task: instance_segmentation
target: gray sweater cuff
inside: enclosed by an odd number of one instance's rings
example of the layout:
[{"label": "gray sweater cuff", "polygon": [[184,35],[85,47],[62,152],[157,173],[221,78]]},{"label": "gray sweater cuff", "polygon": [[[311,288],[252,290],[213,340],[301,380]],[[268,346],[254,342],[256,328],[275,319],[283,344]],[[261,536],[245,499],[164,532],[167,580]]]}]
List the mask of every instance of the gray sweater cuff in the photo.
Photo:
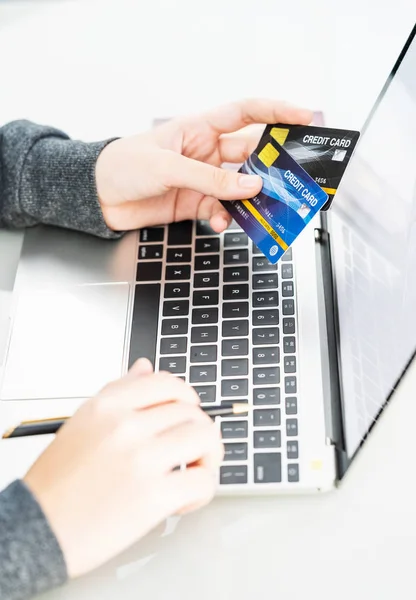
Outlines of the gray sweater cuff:
[{"label": "gray sweater cuff", "polygon": [[63,584],[67,578],[67,573],[63,554],[40,506],[23,481],[16,480],[0,494],[0,598],[6,600],[21,600]]}]

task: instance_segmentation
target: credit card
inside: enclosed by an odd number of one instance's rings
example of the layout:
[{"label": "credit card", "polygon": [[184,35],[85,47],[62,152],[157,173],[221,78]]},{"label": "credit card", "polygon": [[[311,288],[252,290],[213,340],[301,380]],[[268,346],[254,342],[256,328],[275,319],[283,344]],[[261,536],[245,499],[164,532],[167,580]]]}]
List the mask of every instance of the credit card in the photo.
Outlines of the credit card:
[{"label": "credit card", "polygon": [[263,186],[259,194],[250,199],[231,201],[223,201],[222,204],[273,265],[277,262],[314,216],[328,200],[328,195],[288,153],[272,136],[263,136],[261,142],[240,169],[243,173],[260,175],[263,180]]},{"label": "credit card", "polygon": [[329,200],[322,210],[326,210],[330,207],[360,135],[358,131],[347,130],[313,126],[277,124],[267,126],[261,139],[261,143],[270,136],[285,148],[294,160],[304,168],[307,172],[324,190],[329,195]]}]

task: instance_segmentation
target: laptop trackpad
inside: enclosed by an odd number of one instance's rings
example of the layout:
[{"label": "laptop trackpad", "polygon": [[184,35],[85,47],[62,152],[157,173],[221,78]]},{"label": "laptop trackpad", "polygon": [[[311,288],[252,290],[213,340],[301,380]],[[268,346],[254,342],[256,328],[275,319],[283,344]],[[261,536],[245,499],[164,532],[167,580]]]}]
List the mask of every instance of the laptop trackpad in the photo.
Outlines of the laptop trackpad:
[{"label": "laptop trackpad", "polygon": [[0,398],[4,400],[44,398],[84,398],[95,394],[104,384],[121,376],[129,291],[129,284],[118,284],[73,286],[64,288],[26,292],[20,296],[15,316]]}]

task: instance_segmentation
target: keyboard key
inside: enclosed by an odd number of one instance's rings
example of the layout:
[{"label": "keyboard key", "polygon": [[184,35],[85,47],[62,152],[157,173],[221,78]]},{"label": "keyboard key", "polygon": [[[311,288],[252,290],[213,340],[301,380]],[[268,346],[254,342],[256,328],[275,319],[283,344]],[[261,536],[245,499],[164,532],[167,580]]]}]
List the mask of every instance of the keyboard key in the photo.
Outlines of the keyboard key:
[{"label": "keyboard key", "polygon": [[200,399],[201,403],[211,403],[215,402],[216,398],[216,386],[214,385],[210,385],[206,386],[194,386],[194,388]]},{"label": "keyboard key", "polygon": [[255,255],[263,255],[263,254],[259,248],[258,248],[254,242],[252,242],[252,254]]},{"label": "keyboard key", "polygon": [[[241,418],[248,415],[248,413],[247,411],[243,413],[241,413],[238,415],[229,415],[226,417],[223,418]],[[247,399],[240,399],[236,400],[233,400],[233,403],[242,403],[247,404]],[[230,400],[228,399],[220,403],[222,406],[224,405],[228,407]]]},{"label": "keyboard key", "polygon": [[257,409],[253,411],[253,424],[255,427],[272,426],[280,426],[281,422],[280,409]]},{"label": "keyboard key", "polygon": [[224,446],[224,461],[242,461],[247,460],[248,456],[248,444],[243,442],[239,443],[226,443]]},{"label": "keyboard key", "polygon": [[220,484],[224,485],[231,484],[243,484],[247,483],[248,479],[248,471],[247,466],[243,465],[239,466],[230,465],[220,466]]},{"label": "keyboard key", "polygon": [[163,254],[163,245],[139,245],[139,260],[145,260],[162,258]]},{"label": "keyboard key", "polygon": [[275,325],[279,324],[279,312],[277,308],[276,309],[260,310],[256,310],[252,312],[252,320],[253,326],[264,325]]},{"label": "keyboard key", "polygon": [[192,324],[199,324],[210,323],[208,324],[218,323],[218,308],[214,307],[209,308],[196,308],[192,310]]},{"label": "keyboard key", "polygon": [[217,342],[218,338],[218,326],[206,326],[204,327],[192,327],[191,332],[191,343],[206,343]]},{"label": "keyboard key", "polygon": [[227,339],[222,341],[222,357],[235,356],[244,356],[248,355],[248,339]]},{"label": "keyboard key", "polygon": [[161,281],[162,266],[162,262],[139,262],[137,266],[137,273],[136,277],[137,281]]},{"label": "keyboard key", "polygon": [[284,337],[283,340],[284,353],[292,353],[296,352],[296,338],[294,337]]},{"label": "keyboard key", "polygon": [[244,376],[248,375],[248,359],[228,359],[222,360],[221,369],[221,373],[223,377],[234,376]]},{"label": "keyboard key", "polygon": [[224,247],[228,248],[229,247],[240,247],[247,246],[248,242],[248,238],[247,234],[236,231],[237,232],[232,232],[224,234]]},{"label": "keyboard key", "polygon": [[253,365],[272,364],[278,364],[280,359],[280,352],[278,346],[268,346],[264,347],[259,347],[253,348]]},{"label": "keyboard key", "polygon": [[227,302],[222,304],[222,316],[224,319],[233,318],[243,317],[247,317],[249,313],[249,306],[248,302]]},{"label": "keyboard key", "polygon": [[147,357],[154,365],[156,353],[157,334],[159,315],[159,308],[161,285],[156,283],[152,284],[142,284],[136,285],[134,302],[129,359],[129,368],[139,357]]},{"label": "keyboard key", "polygon": [[291,264],[282,264],[281,267],[281,273],[282,279],[293,279],[293,265]]},{"label": "keyboard key", "polygon": [[194,291],[193,296],[193,306],[217,305],[219,301],[219,294],[218,290],[205,290],[203,291]]},{"label": "keyboard key", "polygon": [[189,300],[179,300],[177,301],[165,301],[163,305],[163,316],[183,316],[188,315],[189,311]]},{"label": "keyboard key", "polygon": [[283,333],[286,334],[294,334],[296,330],[295,322],[295,318],[289,317],[283,319]]},{"label": "keyboard key", "polygon": [[216,380],[217,369],[216,365],[205,365],[201,366],[190,366],[190,383],[194,383],[215,382]]},{"label": "keyboard key", "polygon": [[191,265],[183,265],[179,266],[167,266],[165,273],[166,280],[185,280],[190,279],[191,269]]},{"label": "keyboard key", "polygon": [[159,371],[168,371],[175,374],[186,373],[186,357],[162,357],[159,362]]},{"label": "keyboard key", "polygon": [[140,229],[140,242],[159,242],[163,241],[164,237],[164,228],[162,227],[156,228],[151,227],[147,228]]},{"label": "keyboard key", "polygon": [[189,282],[181,282],[177,283],[165,283],[164,296],[166,298],[188,298],[190,293],[190,286]]},{"label": "keyboard key", "polygon": [[221,433],[223,439],[230,439],[247,438],[248,434],[248,422],[240,420],[241,421],[221,421]]},{"label": "keyboard key", "polygon": [[184,318],[178,319],[166,319],[162,321],[162,335],[182,335],[188,333],[188,319]]},{"label": "keyboard key", "polygon": [[253,405],[280,405],[280,387],[269,387],[267,388],[255,388],[253,392]]},{"label": "keyboard key", "polygon": [[288,471],[288,481],[291,482],[298,482],[299,480],[299,465],[297,464],[290,464],[289,463],[287,473]]},{"label": "keyboard key", "polygon": [[280,367],[261,367],[259,368],[253,368],[253,385],[257,385],[280,384]]},{"label": "keyboard key", "polygon": [[263,256],[264,257],[253,257],[252,262],[252,266],[253,272],[274,271],[278,270],[277,269],[277,263],[275,264],[270,263],[267,258]]},{"label": "keyboard key", "polygon": [[202,253],[219,252],[220,246],[220,241],[218,237],[212,237],[214,238],[196,239],[195,246],[195,252],[198,254]]},{"label": "keyboard key", "polygon": [[236,267],[227,267],[223,269],[223,280],[225,283],[236,282],[244,282],[248,281],[249,275],[249,270],[247,266],[240,267],[234,266]]},{"label": "keyboard key", "polygon": [[288,441],[287,444],[287,458],[290,459],[298,459],[299,455],[298,441],[294,440],[295,441]]},{"label": "keyboard key", "polygon": [[181,337],[175,337],[171,338],[161,338],[160,353],[163,354],[183,354],[187,352],[187,338],[185,337],[179,338]]},{"label": "keyboard key", "polygon": [[281,482],[281,453],[256,453],[254,456],[254,479],[255,483],[276,483]]},{"label": "keyboard key", "polygon": [[192,346],[190,350],[190,362],[195,363],[216,362],[217,358],[217,345],[206,345],[204,346]]},{"label": "keyboard key", "polygon": [[285,297],[293,297],[294,295],[294,283],[291,281],[283,281],[281,286],[282,292],[282,296]]},{"label": "keyboard key", "polygon": [[221,381],[221,397],[227,397],[248,396],[248,379],[232,379]]},{"label": "keyboard key", "polygon": [[298,410],[297,405],[297,398],[295,397],[287,397],[285,402],[285,406],[286,414],[289,415],[296,415]]},{"label": "keyboard key", "polygon": [[186,248],[169,248],[167,251],[167,263],[185,263],[191,261],[191,256],[192,252],[190,247]]},{"label": "keyboard key", "polygon": [[194,267],[196,271],[208,271],[213,269],[215,270],[219,268],[219,256],[215,254],[213,255],[196,255],[194,263]]},{"label": "keyboard key", "polygon": [[175,246],[180,245],[180,246],[192,244],[192,230],[193,222],[188,220],[176,223],[171,223],[168,227],[168,245],[170,246],[174,245]]},{"label": "keyboard key", "polygon": [[285,356],[284,359],[284,372],[287,373],[296,373],[296,357],[294,356]]},{"label": "keyboard key", "polygon": [[249,295],[249,288],[248,284],[242,284],[238,285],[237,284],[233,285],[223,285],[223,300],[241,300],[248,299]]},{"label": "keyboard key", "polygon": [[289,248],[283,255],[280,260],[283,261],[291,261],[292,259],[292,248]]},{"label": "keyboard key", "polygon": [[215,273],[199,273],[195,274],[194,279],[194,288],[213,288],[218,287],[219,283],[219,272]]},{"label": "keyboard key", "polygon": [[270,274],[254,274],[252,277],[252,284],[254,290],[263,289],[273,289],[277,288],[278,284],[278,277],[277,273],[272,273]]},{"label": "keyboard key", "polygon": [[253,438],[253,442],[254,448],[280,448],[281,444],[281,432],[278,430],[265,431],[262,430],[258,431],[254,431]]},{"label": "keyboard key", "polygon": [[296,393],[297,391],[297,380],[296,376],[288,376],[284,378],[285,388],[285,393],[288,394]]},{"label": "keyboard key", "polygon": [[238,250],[225,250],[223,259],[224,261],[224,265],[242,264],[246,264],[248,261],[248,250]]},{"label": "keyboard key", "polygon": [[252,331],[252,341],[253,345],[262,345],[279,344],[279,329],[276,327],[271,327],[269,328],[254,328]]},{"label": "keyboard key", "polygon": [[249,323],[248,320],[234,321],[224,321],[222,324],[222,337],[248,336]]},{"label": "keyboard key", "polygon": [[298,420],[295,418],[291,418],[286,420],[286,435],[289,437],[296,437],[298,434]]},{"label": "keyboard key", "polygon": [[271,292],[253,292],[253,308],[259,307],[263,307],[261,308],[268,307],[266,308],[273,307],[278,307],[278,291],[273,291]]},{"label": "keyboard key", "polygon": [[295,310],[294,301],[293,299],[283,299],[282,304],[282,311],[283,315],[293,315],[295,314]]},{"label": "keyboard key", "polygon": [[216,233],[211,227],[208,220],[198,220],[196,226],[196,234],[197,236],[208,235],[216,235]]}]

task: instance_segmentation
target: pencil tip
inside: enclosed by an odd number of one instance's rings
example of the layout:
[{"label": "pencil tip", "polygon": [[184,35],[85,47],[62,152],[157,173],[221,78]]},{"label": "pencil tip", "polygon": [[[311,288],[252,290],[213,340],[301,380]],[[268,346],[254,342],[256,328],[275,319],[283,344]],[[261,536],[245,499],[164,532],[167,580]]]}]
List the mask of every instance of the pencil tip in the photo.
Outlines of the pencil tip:
[{"label": "pencil tip", "polygon": [[242,414],[248,412],[249,406],[249,404],[247,403],[237,403],[233,405],[233,413],[237,415],[238,414]]}]

